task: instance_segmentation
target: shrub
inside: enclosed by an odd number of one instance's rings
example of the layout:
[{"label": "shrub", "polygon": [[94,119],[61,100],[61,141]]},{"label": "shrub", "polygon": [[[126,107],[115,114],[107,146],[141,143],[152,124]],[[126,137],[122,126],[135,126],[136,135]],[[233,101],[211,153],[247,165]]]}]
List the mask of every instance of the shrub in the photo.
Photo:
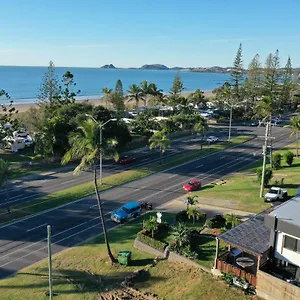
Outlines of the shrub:
[{"label": "shrub", "polygon": [[[190,220],[188,217],[187,212],[187,210],[183,210],[183,211],[178,212],[175,217],[176,222],[186,222]],[[199,219],[206,219],[206,213],[204,212],[200,212],[201,214],[199,215]]]},{"label": "shrub", "polygon": [[[265,169],[264,188],[265,187],[267,187],[273,175],[272,169],[268,168]],[[262,168],[257,168],[257,170],[256,170],[258,182],[260,183],[262,178]]]},{"label": "shrub", "polygon": [[291,166],[293,162],[294,156],[293,152],[289,151],[286,151],[284,154],[284,159],[286,163],[290,166]]},{"label": "shrub", "polygon": [[273,169],[277,170],[281,168],[281,164],[282,156],[280,153],[276,152],[272,154],[272,165]]},{"label": "shrub", "polygon": [[205,224],[206,224],[207,227],[212,228],[221,228],[225,226],[225,221],[226,221],[224,217],[221,215],[216,215],[215,217],[207,219]]},{"label": "shrub", "polygon": [[138,232],[137,236],[137,240],[146,244],[149,246],[161,251],[164,251],[165,247],[166,249],[167,244],[163,242],[159,241],[148,236],[141,232]]},{"label": "shrub", "polygon": [[198,254],[194,251],[192,251],[190,245],[188,245],[183,248],[181,250],[179,254],[180,254],[188,258],[192,259],[196,259],[198,258]]},{"label": "shrub", "polygon": [[228,214],[226,215],[225,216],[225,221],[226,219],[225,225],[227,229],[230,229],[240,224],[241,222],[241,220],[234,214]]},{"label": "shrub", "polygon": [[222,279],[228,284],[231,285],[233,284],[233,278],[235,277],[233,273],[231,272],[227,273],[223,273]]}]

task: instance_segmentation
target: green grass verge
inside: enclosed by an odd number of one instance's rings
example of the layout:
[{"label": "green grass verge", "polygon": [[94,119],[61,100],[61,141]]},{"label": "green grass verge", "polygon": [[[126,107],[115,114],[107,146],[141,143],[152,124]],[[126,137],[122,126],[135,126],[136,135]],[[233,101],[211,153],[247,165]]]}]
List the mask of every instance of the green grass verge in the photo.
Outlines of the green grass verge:
[{"label": "green grass verge", "polygon": [[[149,254],[137,250],[132,246],[137,233],[142,227],[142,217],[130,223],[120,226],[109,233],[109,238],[112,251],[116,257],[119,250],[131,250],[133,255],[133,261],[130,266],[112,265],[108,263],[104,242],[102,236],[82,245],[63,251],[53,257],[53,283],[55,299],[72,300],[94,300],[101,293],[108,290],[117,290],[119,285],[126,275],[151,263],[154,257]],[[240,291],[226,286],[224,282],[216,279],[211,275],[185,265],[165,261],[159,263],[148,272],[135,286],[142,291],[149,291],[167,299],[207,299],[244,300],[249,299]],[[0,281],[1,299],[17,300],[30,299],[38,299],[45,300],[50,298],[44,294],[48,289],[48,272],[47,261],[46,260],[24,269],[14,276]]]},{"label": "green grass verge", "polygon": [[[177,154],[164,160],[163,163],[157,162],[146,167],[125,171],[119,174],[112,175],[104,178],[102,188],[101,186],[101,191],[145,177],[154,173],[160,171],[185,163],[216,152],[245,142],[254,137],[250,136],[239,136],[232,139],[230,143],[226,142],[203,147],[203,150],[192,150],[188,155],[182,156],[181,154]],[[68,203],[85,197],[94,194],[94,189],[93,182],[83,184],[54,193],[48,195],[19,205],[13,206],[11,209],[11,214],[7,216],[5,208],[0,210],[1,217],[0,224],[12,221],[36,213]]]},{"label": "green grass verge", "polygon": [[[207,204],[213,205],[256,213],[270,207],[270,203],[265,203],[263,198],[259,198],[260,184],[257,180],[256,169],[261,166],[262,162],[258,161],[247,168],[232,176],[226,177],[224,179],[226,183],[222,185],[209,184],[199,191],[193,193],[201,198],[200,203]],[[287,189],[289,196],[295,196],[299,185],[300,177],[300,158],[295,158],[292,166],[290,167],[282,160],[282,168],[278,170],[273,170],[273,177],[271,180],[270,185],[274,184],[276,180],[279,181],[284,177],[284,183],[283,188]],[[293,144],[277,152],[283,153],[288,150],[294,151],[295,149]],[[267,192],[266,188],[263,193]]]}]

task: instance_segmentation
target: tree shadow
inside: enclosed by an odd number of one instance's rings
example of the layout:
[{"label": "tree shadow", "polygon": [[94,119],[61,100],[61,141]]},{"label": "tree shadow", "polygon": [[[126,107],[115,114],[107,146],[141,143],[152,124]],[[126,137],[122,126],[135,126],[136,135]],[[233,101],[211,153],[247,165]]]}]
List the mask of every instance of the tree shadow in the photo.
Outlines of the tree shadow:
[{"label": "tree shadow", "polygon": [[148,258],[144,259],[134,259],[130,262],[130,266],[145,266],[153,263],[153,259],[151,258]]}]

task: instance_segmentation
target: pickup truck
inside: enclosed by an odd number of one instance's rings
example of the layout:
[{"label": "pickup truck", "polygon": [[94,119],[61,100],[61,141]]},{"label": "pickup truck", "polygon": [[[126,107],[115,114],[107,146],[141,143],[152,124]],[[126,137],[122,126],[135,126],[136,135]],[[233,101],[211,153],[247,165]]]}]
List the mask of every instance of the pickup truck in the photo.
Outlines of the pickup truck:
[{"label": "pickup truck", "polygon": [[265,194],[264,199],[265,202],[270,202],[275,201],[286,200],[288,196],[288,194],[287,190],[285,190],[279,187],[271,187],[267,193]]}]

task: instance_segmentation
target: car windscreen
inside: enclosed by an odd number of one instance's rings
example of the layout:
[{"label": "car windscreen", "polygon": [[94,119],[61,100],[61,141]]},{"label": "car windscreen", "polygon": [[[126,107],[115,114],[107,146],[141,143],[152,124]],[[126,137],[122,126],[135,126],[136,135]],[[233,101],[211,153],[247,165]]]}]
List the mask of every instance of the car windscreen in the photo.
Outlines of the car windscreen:
[{"label": "car windscreen", "polygon": [[193,182],[188,182],[189,185],[194,186],[196,184]]},{"label": "car windscreen", "polygon": [[276,190],[269,190],[268,193],[273,194],[277,194],[279,192]]}]

